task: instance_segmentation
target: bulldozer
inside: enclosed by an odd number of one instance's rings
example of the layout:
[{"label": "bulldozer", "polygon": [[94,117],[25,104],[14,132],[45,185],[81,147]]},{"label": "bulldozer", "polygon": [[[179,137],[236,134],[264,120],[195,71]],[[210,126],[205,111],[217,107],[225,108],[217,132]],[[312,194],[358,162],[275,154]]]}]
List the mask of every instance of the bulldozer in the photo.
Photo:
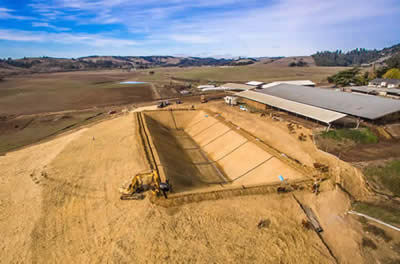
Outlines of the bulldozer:
[{"label": "bulldozer", "polygon": [[135,175],[132,180],[128,187],[121,189],[121,195],[120,200],[144,200],[144,192],[151,191],[152,195],[159,196],[162,194],[166,199],[168,198],[167,193],[172,189],[168,181],[162,182],[161,181],[159,174],[157,170],[153,170],[150,172],[140,173]]}]

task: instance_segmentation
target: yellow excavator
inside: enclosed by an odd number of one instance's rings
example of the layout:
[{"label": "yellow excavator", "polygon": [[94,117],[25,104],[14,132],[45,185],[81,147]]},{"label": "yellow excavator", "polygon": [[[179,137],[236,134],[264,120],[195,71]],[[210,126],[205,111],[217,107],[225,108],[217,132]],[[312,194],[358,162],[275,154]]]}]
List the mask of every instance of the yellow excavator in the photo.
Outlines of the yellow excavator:
[{"label": "yellow excavator", "polygon": [[162,194],[167,200],[167,194],[171,188],[167,179],[166,182],[161,182],[161,180],[157,170],[153,170],[150,172],[136,174],[127,188],[121,190],[121,200],[140,200],[144,199],[144,192],[148,191],[150,190],[154,195],[159,196]]}]

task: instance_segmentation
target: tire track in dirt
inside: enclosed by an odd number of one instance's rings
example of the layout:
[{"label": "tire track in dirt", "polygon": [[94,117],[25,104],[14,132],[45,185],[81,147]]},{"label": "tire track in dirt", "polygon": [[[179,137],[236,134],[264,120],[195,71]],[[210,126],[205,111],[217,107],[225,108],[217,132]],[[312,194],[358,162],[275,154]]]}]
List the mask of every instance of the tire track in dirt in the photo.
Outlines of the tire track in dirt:
[{"label": "tire track in dirt", "polygon": [[[77,258],[87,260],[94,257],[99,261],[106,259],[110,254],[110,238],[114,232],[114,223],[121,219],[120,209],[111,202],[110,193],[113,194],[114,203],[119,200],[115,199],[118,194],[115,184],[122,183],[121,176],[126,177],[130,174],[131,165],[118,178],[118,182],[113,181],[109,182],[123,167],[123,160],[114,167],[116,160],[113,156],[112,145],[110,145],[111,149],[104,149],[108,139],[95,129],[84,134],[79,142],[75,142],[69,147],[68,152],[61,153],[51,165],[53,170],[48,174],[55,179],[53,185],[45,190],[44,200],[45,204],[43,213],[46,217],[40,220],[34,233],[37,261],[48,259],[62,259],[66,262],[71,262]],[[130,115],[123,124],[130,127],[121,128],[126,135],[126,129],[130,129],[132,134],[129,139],[130,144],[126,147],[129,151],[134,135],[134,127],[133,129]],[[116,144],[126,143],[127,139],[125,134],[123,138],[117,137]],[[42,233],[53,234],[52,238],[42,237]],[[40,248],[46,248],[46,254]],[[132,156],[136,153],[130,153],[127,157]],[[93,140],[92,132],[96,133]]]}]

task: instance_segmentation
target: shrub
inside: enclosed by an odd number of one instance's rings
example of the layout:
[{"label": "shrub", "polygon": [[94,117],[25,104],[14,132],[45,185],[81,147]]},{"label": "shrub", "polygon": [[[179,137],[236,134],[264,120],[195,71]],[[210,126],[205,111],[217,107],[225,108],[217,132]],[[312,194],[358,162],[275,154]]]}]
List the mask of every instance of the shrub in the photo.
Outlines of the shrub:
[{"label": "shrub", "polygon": [[389,235],[382,229],[376,226],[367,224],[367,225],[363,227],[363,230],[366,232],[372,233],[372,234],[381,238],[386,242],[390,242],[392,239],[393,238]]},{"label": "shrub", "polygon": [[323,138],[328,138],[339,141],[343,141],[345,139],[351,140],[358,143],[365,144],[377,143],[378,142],[378,138],[370,129],[366,128],[361,128],[363,129],[341,129],[333,130],[326,132],[322,132],[322,134],[321,134]]},{"label": "shrub", "polygon": [[372,240],[365,237],[363,237],[362,241],[362,245],[363,247],[367,247],[375,250],[376,248],[377,250],[377,246]]}]

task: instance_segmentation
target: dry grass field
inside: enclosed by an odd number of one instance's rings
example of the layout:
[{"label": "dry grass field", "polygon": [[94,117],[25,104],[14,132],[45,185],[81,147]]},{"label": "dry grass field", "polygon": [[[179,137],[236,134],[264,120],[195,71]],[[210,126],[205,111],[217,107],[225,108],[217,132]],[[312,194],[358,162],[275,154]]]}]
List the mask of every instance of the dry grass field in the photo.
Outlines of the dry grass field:
[{"label": "dry grass field", "polygon": [[98,72],[75,72],[43,74],[38,74],[10,77],[0,83],[0,114],[11,115],[30,114],[91,108],[140,102],[151,101],[153,97],[153,92],[150,85],[146,84],[137,84],[133,85],[119,84],[119,81],[135,79],[139,74],[119,71],[100,71]]},{"label": "dry grass field", "polygon": [[326,78],[331,75],[332,75],[346,68],[340,67],[290,67],[281,65],[276,62],[266,64],[260,63],[254,65],[234,67],[220,67],[216,68],[206,67],[186,69],[178,71],[173,74],[176,77],[203,81],[232,82],[232,81],[239,82],[246,82],[252,80],[256,80],[265,82],[269,82],[281,80],[298,80],[309,79],[319,84],[326,84],[327,82]]}]

